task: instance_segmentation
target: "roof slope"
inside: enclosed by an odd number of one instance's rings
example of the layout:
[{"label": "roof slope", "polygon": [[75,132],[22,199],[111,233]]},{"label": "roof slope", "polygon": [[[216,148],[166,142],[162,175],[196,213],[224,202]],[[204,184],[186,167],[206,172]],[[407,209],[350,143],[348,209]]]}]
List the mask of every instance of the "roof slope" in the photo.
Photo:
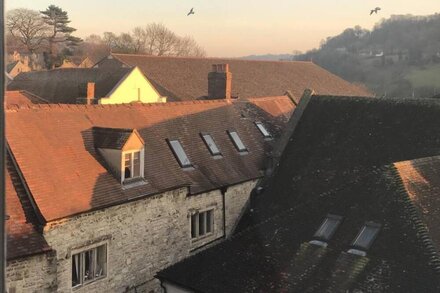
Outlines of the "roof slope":
[{"label": "roof slope", "polygon": [[236,59],[206,58],[160,57],[142,55],[112,54],[113,57],[130,66],[138,66],[163,96],[167,96],[171,100],[193,100],[200,99],[208,95],[208,74],[211,70],[212,64],[229,63],[232,74],[232,95],[244,98],[282,95],[289,89],[295,96],[300,97],[306,88],[312,89],[319,94],[357,96],[371,94],[364,90],[338,77],[310,62],[274,61],[255,61]]},{"label": "roof slope", "polygon": [[37,96],[26,91],[6,91],[5,94],[5,103],[6,107],[9,107],[14,106],[18,107],[27,106],[25,105],[31,106],[34,104],[45,104],[49,103],[45,100]]},{"label": "roof slope", "polygon": [[[281,158],[279,167],[271,178],[265,182],[263,194],[253,195],[249,209],[240,222],[237,232],[232,239],[186,260],[159,273],[160,277],[200,292],[355,292],[434,292],[440,291],[438,236],[434,228],[439,222],[436,215],[438,207],[436,193],[440,187],[440,157],[392,164],[397,161],[440,154],[440,134],[437,130],[440,120],[440,102],[432,100],[387,100],[364,98],[314,97],[310,99]],[[374,221],[382,224],[382,230],[365,258],[345,253],[365,221]],[[318,248],[308,243],[328,213],[344,216],[344,220],[327,248]]]},{"label": "roof slope", "polygon": [[20,180],[19,176],[15,169],[9,156],[7,158],[7,167],[5,179],[6,191],[6,214],[10,217],[6,222],[7,244],[7,259],[10,260],[17,258],[46,252],[51,250],[44,238],[37,230],[37,226],[38,222]]},{"label": "roof slope", "polygon": [[[265,153],[270,147],[253,123],[257,116],[249,116],[242,109],[244,101],[231,102],[220,100],[208,101],[137,105],[88,106],[82,105],[41,106],[40,108],[12,110],[7,112],[7,137],[8,143],[42,215],[48,221],[87,211],[121,203],[136,198],[183,186],[190,186],[190,193],[196,193],[260,177],[264,163]],[[145,178],[148,184],[127,189],[123,189],[120,183],[105,167],[106,165],[94,147],[93,127],[136,129],[145,143]],[[189,158],[195,167],[191,172],[181,169],[166,142],[167,138],[180,140]],[[283,123],[287,122],[284,111],[279,114],[254,111],[275,136]],[[211,134],[223,154],[223,159],[213,160],[200,136],[200,132],[206,132]],[[249,150],[249,154],[243,156],[238,153],[226,133],[227,129],[235,129]],[[283,99],[288,101],[287,97],[273,98],[274,103]],[[294,107],[291,102],[290,109]]]},{"label": "roof slope", "polygon": [[41,97],[52,103],[77,104],[77,97],[87,97],[87,82],[95,82],[95,94],[96,98],[104,97],[114,88],[121,79],[129,73],[132,69],[128,68],[122,68],[110,70],[95,68],[63,68],[61,69],[55,69],[47,71],[37,71],[22,73],[15,77],[13,81],[8,86],[8,90],[25,90]]}]

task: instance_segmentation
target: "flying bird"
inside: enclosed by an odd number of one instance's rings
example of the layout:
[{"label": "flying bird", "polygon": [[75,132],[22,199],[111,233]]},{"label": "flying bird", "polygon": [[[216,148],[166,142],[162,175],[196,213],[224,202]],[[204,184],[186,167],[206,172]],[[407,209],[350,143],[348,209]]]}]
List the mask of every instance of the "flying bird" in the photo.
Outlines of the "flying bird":
[{"label": "flying bird", "polygon": [[195,14],[194,9],[195,8],[190,8],[192,9],[188,12],[187,16],[190,16],[191,14]]},{"label": "flying bird", "polygon": [[377,8],[373,9],[370,11],[370,15],[373,15],[371,14],[376,13],[377,14],[379,10],[380,12],[381,8],[379,7],[375,7]]}]

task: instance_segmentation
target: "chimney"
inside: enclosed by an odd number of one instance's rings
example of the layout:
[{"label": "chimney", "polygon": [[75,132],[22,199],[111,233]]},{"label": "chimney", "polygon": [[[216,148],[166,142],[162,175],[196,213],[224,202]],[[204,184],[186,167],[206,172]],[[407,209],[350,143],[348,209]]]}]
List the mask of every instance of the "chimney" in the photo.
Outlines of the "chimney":
[{"label": "chimney", "polygon": [[212,64],[212,71],[208,75],[208,95],[209,99],[231,99],[232,83],[232,74],[229,70],[229,64]]},{"label": "chimney", "polygon": [[93,104],[93,101],[95,97],[95,83],[93,82],[88,82],[87,85],[87,91],[86,104],[89,105]]}]

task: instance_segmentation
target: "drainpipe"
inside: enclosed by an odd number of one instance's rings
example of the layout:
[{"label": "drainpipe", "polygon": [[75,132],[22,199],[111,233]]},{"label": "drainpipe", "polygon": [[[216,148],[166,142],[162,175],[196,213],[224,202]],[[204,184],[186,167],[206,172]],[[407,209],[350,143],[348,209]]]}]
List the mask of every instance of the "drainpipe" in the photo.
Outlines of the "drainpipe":
[{"label": "drainpipe", "polygon": [[[2,56],[0,59],[0,66],[1,70],[0,79],[0,222],[1,220],[0,229],[0,258],[1,262],[0,269],[0,292],[6,292],[5,278],[6,258],[6,248],[5,225],[6,216],[5,211],[5,132],[4,123],[5,119],[4,108],[5,73],[4,58],[4,34],[2,33],[0,35],[0,56]],[[1,19],[0,26],[0,31],[4,32],[4,1],[0,0],[0,15]]]},{"label": "drainpipe", "polygon": [[222,195],[223,213],[223,238],[226,238],[226,211],[225,196],[228,189],[227,187],[222,187],[220,190]]}]

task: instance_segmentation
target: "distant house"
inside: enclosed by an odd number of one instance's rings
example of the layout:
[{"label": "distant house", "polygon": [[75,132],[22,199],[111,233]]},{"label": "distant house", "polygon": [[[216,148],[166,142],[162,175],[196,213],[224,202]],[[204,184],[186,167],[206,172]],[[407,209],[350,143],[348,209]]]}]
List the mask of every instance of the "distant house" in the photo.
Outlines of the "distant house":
[{"label": "distant house", "polygon": [[5,71],[5,81],[6,87],[13,79],[14,78]]},{"label": "distant house", "polygon": [[70,60],[66,59],[64,59],[63,62],[58,68],[75,68],[80,67],[78,66]]},{"label": "distant house", "polygon": [[91,68],[98,62],[92,58],[93,57],[87,56],[88,57],[84,58],[78,66],[80,68]]},{"label": "distant house", "polygon": [[290,91],[292,95],[299,98],[306,88],[311,89],[318,94],[327,94],[353,96],[371,96],[371,93],[336,76],[311,62],[287,61],[262,61],[216,58],[164,57],[141,55],[119,54],[111,54],[96,63],[95,68],[124,68],[137,66],[151,82],[160,94],[168,97],[168,101],[196,100],[209,98],[209,89],[207,79],[208,74],[213,71],[213,64],[227,64],[228,77],[232,79],[231,96],[242,98],[264,96],[276,96],[283,95],[286,91]]},{"label": "distant house", "polygon": [[153,276],[159,271],[230,236],[248,201],[252,190],[265,173],[272,144],[279,138],[295,106],[287,96],[248,99],[177,102],[155,104],[93,105],[39,105],[32,107],[14,107],[6,111],[8,152],[7,160],[6,193],[8,219],[6,223],[7,235],[7,292],[161,292],[160,284]]},{"label": "distant house", "polygon": [[121,68],[114,70],[95,68],[63,68],[46,71],[23,73],[17,76],[8,86],[8,90],[25,90],[39,96],[51,103],[76,104],[76,103],[99,104],[116,104],[137,102],[150,103],[165,102],[167,98],[160,95],[149,81],[140,71],[136,66],[132,68]]},{"label": "distant house", "polygon": [[432,99],[382,99],[323,96],[313,96],[301,100],[285,130],[288,136],[283,139],[287,143],[278,166],[273,175],[263,179],[253,192],[247,209],[230,239],[161,271],[157,275],[166,293],[216,292],[440,292],[440,237],[438,233],[440,198],[440,101]]},{"label": "distant house", "polygon": [[19,60],[18,61],[14,61],[6,65],[6,71],[11,77],[15,77],[19,74],[23,72],[28,72],[32,70],[28,63],[23,62]]}]

